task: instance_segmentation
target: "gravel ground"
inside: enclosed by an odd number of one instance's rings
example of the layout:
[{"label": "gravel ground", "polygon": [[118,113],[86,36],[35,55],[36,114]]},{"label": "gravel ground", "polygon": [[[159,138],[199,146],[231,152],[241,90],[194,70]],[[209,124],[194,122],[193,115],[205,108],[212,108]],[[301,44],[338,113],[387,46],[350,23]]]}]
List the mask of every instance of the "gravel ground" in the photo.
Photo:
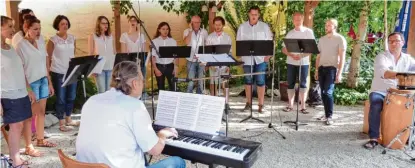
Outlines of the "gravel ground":
[{"label": "gravel ground", "polygon": [[[286,113],[282,111],[286,103],[279,101],[275,101],[273,107],[272,122],[275,126],[276,130],[283,134],[286,138],[285,140],[274,130],[267,127],[271,117],[271,112],[270,99],[266,98],[266,113],[258,115],[255,111],[258,106],[254,106],[254,115],[265,121],[265,123],[260,123],[253,120],[249,120],[243,124],[238,122],[250,114],[246,112],[238,112],[244,105],[244,97],[230,96],[230,102],[231,110],[229,126],[229,136],[262,143],[263,149],[258,160],[256,162],[253,167],[257,168],[270,167],[285,167],[348,168],[353,167],[357,168],[382,167],[400,167],[404,168],[415,167],[415,162],[409,160],[409,157],[399,150],[394,151],[390,150],[385,156],[381,154],[383,147],[379,147],[374,150],[365,150],[360,146],[366,141],[367,135],[361,133],[363,121],[363,106],[357,106],[353,107],[345,106],[335,106],[334,118],[336,123],[331,126],[326,126],[321,122],[317,121],[316,118],[324,114],[322,106],[314,108],[308,107],[311,114],[300,114],[299,120],[309,125],[304,126],[300,126],[298,132],[291,126],[285,124],[281,124],[280,120],[284,121],[295,120],[295,112]],[[59,159],[57,153],[58,148],[63,149],[67,155],[71,155],[75,153],[76,128],[74,131],[65,133],[58,132],[58,125],[47,129],[47,132],[52,134],[50,141],[59,143],[57,148],[38,148],[45,153],[45,157],[35,158],[29,158],[25,156],[31,163],[31,167],[40,168],[55,168],[62,167]],[[7,153],[7,148],[2,138],[2,153]],[[151,102],[147,100],[148,109],[151,113]],[[166,156],[160,156],[155,158],[152,162],[156,161]],[[188,162],[187,167],[194,167],[197,166]],[[199,163],[197,167],[208,167]],[[224,122],[221,130],[225,130]],[[79,120],[79,115],[73,117]],[[415,152],[410,152],[414,157]],[[236,95],[236,90],[232,95]],[[109,132],[107,136],[112,136]]]}]

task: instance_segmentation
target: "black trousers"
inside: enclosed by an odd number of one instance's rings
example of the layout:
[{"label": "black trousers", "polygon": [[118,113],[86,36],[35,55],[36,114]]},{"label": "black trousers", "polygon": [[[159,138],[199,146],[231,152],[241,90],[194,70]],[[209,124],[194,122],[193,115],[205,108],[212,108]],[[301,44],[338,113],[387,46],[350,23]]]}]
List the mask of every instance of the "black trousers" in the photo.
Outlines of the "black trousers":
[{"label": "black trousers", "polygon": [[169,64],[156,64],[156,66],[158,69],[162,74],[161,76],[156,76],[157,84],[159,90],[166,90],[165,87],[165,79],[167,78],[168,83],[170,92],[171,91],[174,91],[173,74],[174,68],[174,64],[173,63]]}]

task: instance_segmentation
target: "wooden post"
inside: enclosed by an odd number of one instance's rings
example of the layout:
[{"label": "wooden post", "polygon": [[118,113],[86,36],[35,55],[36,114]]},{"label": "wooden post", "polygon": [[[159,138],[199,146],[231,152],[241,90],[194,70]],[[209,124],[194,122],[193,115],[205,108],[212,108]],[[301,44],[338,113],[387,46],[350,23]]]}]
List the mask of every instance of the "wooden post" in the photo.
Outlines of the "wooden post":
[{"label": "wooden post", "polygon": [[215,32],[214,31],[214,27],[213,20],[216,16],[216,12],[214,12],[212,11],[212,7],[209,7],[208,14],[208,21],[209,33]]},{"label": "wooden post", "polygon": [[303,22],[305,27],[307,27],[311,29],[313,29],[313,25],[314,11],[317,6],[318,6],[319,2],[319,1],[315,0],[317,1],[305,1],[304,11],[304,22]]},{"label": "wooden post", "polygon": [[121,35],[121,26],[120,19],[121,21],[120,14],[120,0],[116,0],[114,4],[114,10],[113,8],[114,17],[115,31],[114,29],[115,35],[115,39],[116,50],[117,52],[121,52],[121,44],[119,40]]},{"label": "wooden post", "polygon": [[410,20],[409,34],[408,35],[407,53],[415,57],[415,1],[412,1],[411,11]]},{"label": "wooden post", "polygon": [[18,6],[21,1],[19,0],[14,1],[16,0],[10,1],[12,0],[6,0],[6,10],[7,16],[12,17],[10,18],[14,19],[14,26],[16,33],[19,29],[20,24],[19,13]]}]

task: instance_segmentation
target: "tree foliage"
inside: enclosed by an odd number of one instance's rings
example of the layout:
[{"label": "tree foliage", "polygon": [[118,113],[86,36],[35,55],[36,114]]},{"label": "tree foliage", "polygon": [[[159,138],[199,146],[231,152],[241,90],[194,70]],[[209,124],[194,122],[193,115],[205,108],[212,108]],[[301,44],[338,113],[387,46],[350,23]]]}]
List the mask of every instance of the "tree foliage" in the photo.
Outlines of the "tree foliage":
[{"label": "tree foliage", "polygon": [[176,0],[166,0],[162,1],[158,1],[159,5],[162,6],[163,10],[167,11],[168,12],[173,12],[177,14],[177,15],[182,14],[186,14],[186,19],[189,24],[191,20],[192,16],[196,15],[200,16],[202,20],[202,24],[206,27],[208,26],[208,13],[201,10],[202,6],[204,5],[208,6],[208,4],[204,1],[196,1]]}]

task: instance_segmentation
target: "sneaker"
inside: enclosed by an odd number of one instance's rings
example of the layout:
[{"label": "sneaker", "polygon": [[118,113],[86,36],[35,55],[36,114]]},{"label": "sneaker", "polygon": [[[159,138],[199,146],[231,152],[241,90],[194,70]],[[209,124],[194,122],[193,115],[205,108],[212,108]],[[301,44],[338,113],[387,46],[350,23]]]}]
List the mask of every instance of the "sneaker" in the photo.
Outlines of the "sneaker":
[{"label": "sneaker", "polygon": [[322,121],[327,121],[327,119],[325,115],[322,116],[316,119]]},{"label": "sneaker", "polygon": [[243,112],[249,112],[247,111],[251,110],[252,106],[250,105],[252,104],[246,103],[245,107],[243,107],[245,108],[240,111]]},{"label": "sneaker", "polygon": [[44,132],[44,139],[47,139],[51,137],[51,135],[45,131]]},{"label": "sneaker", "polygon": [[328,119],[327,117],[326,125],[332,125],[334,123],[333,119],[329,117]]}]

